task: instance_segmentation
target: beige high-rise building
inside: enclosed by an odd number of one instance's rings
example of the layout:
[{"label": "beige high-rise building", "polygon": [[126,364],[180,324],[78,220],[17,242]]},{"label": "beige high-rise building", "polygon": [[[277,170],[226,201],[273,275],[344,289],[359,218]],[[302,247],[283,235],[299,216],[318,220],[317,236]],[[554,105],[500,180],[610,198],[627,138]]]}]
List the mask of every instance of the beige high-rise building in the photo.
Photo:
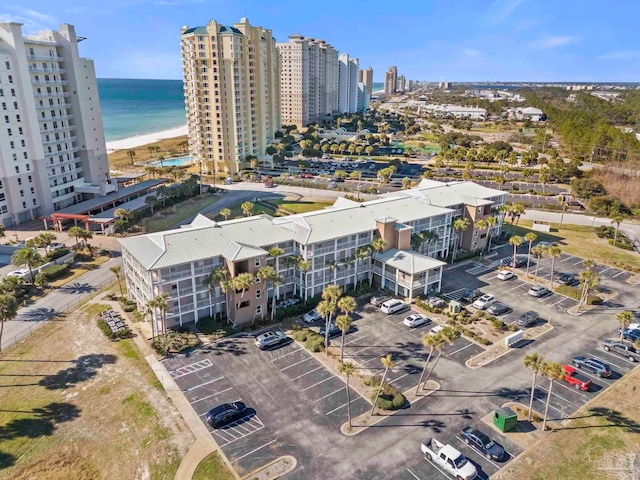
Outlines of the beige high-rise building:
[{"label": "beige high-rise building", "polygon": [[368,91],[369,97],[372,95],[373,83],[373,70],[370,66],[370,68],[359,70],[358,77],[359,75],[358,82],[363,83]]},{"label": "beige high-rise building", "polygon": [[406,80],[404,75],[400,75],[397,80],[396,90],[399,92],[404,92],[406,88]]},{"label": "beige high-rise building", "polygon": [[294,124],[299,127],[318,122],[321,117],[332,114],[337,108],[338,84],[338,52],[330,45],[322,40],[295,34],[289,36],[289,42],[281,42],[276,45],[281,56],[281,85],[282,123],[289,125]]},{"label": "beige high-rise building", "polygon": [[397,72],[397,67],[392,65],[385,74],[384,93],[388,95],[395,93],[397,86],[397,81],[398,77]]},{"label": "beige high-rise building", "polygon": [[281,124],[280,117],[280,59],[271,30],[249,25],[248,19],[244,18],[232,26],[224,26],[213,20],[205,26],[190,28],[185,26],[181,30],[181,38],[185,100],[189,133],[189,150],[205,171],[222,171],[234,173],[246,165],[246,157],[263,155],[268,144]]}]

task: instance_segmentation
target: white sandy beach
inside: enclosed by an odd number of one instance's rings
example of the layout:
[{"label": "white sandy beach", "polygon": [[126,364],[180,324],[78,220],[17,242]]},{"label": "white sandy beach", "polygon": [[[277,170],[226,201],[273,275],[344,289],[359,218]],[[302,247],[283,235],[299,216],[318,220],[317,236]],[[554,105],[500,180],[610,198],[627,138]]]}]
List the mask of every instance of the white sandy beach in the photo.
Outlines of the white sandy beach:
[{"label": "white sandy beach", "polygon": [[156,142],[163,139],[172,138],[187,135],[187,127],[185,124],[184,126],[153,133],[136,136],[116,141],[106,142],[107,152],[111,153],[117,150],[130,149],[139,146]]}]

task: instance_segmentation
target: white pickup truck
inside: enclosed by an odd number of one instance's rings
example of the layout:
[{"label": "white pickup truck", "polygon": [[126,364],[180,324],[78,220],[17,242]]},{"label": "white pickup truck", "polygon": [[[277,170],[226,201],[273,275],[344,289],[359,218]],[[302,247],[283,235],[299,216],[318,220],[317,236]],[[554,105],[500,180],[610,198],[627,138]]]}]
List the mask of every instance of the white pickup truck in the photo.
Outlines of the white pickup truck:
[{"label": "white pickup truck", "polygon": [[445,445],[434,438],[428,437],[421,443],[421,450],[427,460],[443,468],[449,474],[459,480],[471,480],[477,477],[477,468],[467,460],[460,452],[450,445]]}]

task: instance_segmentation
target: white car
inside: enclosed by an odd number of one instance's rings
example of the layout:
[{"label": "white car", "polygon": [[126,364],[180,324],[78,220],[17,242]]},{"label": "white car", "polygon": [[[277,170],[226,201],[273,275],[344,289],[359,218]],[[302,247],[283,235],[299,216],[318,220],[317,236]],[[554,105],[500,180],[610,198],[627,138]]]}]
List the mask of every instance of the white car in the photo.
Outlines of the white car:
[{"label": "white car", "polygon": [[7,276],[8,277],[22,277],[29,274],[29,270],[27,269],[18,269],[20,270],[15,270],[8,273]]},{"label": "white car", "polygon": [[508,270],[503,270],[498,273],[497,278],[504,281],[509,280],[516,277],[516,275],[512,272]]},{"label": "white car", "polygon": [[282,343],[288,339],[284,332],[280,331],[269,331],[255,337],[255,344],[259,349],[264,350]]},{"label": "white car", "polygon": [[392,299],[384,302],[381,306],[381,312],[388,314],[393,314],[401,311],[407,308],[407,304],[400,300],[396,299]]},{"label": "white car", "polygon": [[483,295],[475,301],[472,305],[475,308],[480,310],[484,310],[485,309],[491,305],[496,301],[494,296],[490,294],[487,294]]},{"label": "white car", "polygon": [[444,327],[442,325],[439,325],[432,327],[429,332],[430,335],[435,335],[442,331]]},{"label": "white car", "polygon": [[314,323],[322,318],[322,316],[318,313],[316,309],[314,309],[309,312],[303,315],[303,322],[308,323]]},{"label": "white car", "polygon": [[423,315],[419,314],[412,314],[405,318],[403,322],[404,325],[410,328],[413,328],[430,323],[430,319]]},{"label": "white car", "polygon": [[63,243],[58,242],[54,242],[48,247],[50,251],[56,250],[57,249],[64,248],[67,246]]}]

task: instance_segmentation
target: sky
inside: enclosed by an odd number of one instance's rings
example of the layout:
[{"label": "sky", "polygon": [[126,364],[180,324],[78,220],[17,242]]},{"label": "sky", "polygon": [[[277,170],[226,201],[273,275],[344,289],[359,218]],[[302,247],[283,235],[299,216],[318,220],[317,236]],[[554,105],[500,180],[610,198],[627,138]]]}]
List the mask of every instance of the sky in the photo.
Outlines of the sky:
[{"label": "sky", "polygon": [[388,67],[394,65],[409,79],[432,81],[550,81],[583,82],[640,82],[640,38],[637,32],[640,4],[637,0],[596,1],[590,0],[439,0],[369,1],[217,0],[20,0],[0,4],[0,22],[17,21],[24,24],[25,33],[34,33],[42,29],[56,29],[61,22],[75,25],[77,34],[88,38],[80,46],[80,55],[94,59],[99,78],[181,79],[180,30],[182,25],[195,26],[204,25],[211,19],[230,26],[244,16],[254,25],[270,28],[278,41],[284,41],[293,33],[324,39],[337,49],[359,59],[361,68],[374,67],[374,81],[381,82]]}]

